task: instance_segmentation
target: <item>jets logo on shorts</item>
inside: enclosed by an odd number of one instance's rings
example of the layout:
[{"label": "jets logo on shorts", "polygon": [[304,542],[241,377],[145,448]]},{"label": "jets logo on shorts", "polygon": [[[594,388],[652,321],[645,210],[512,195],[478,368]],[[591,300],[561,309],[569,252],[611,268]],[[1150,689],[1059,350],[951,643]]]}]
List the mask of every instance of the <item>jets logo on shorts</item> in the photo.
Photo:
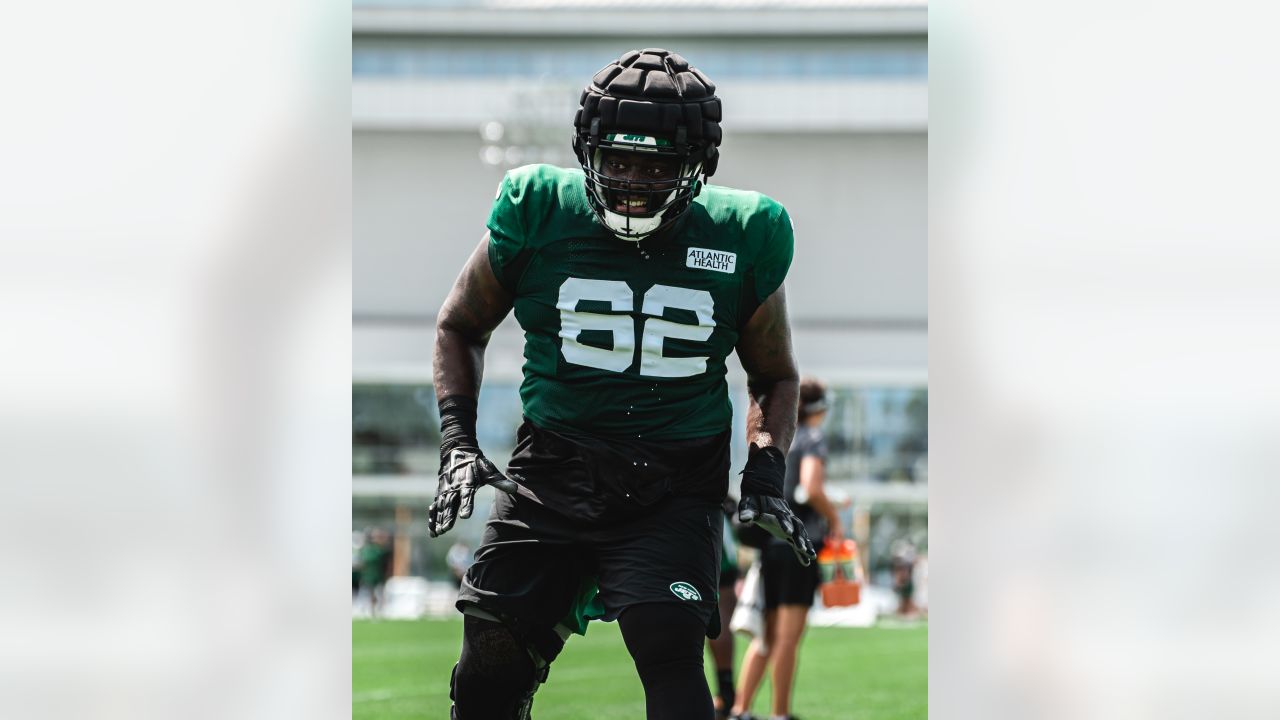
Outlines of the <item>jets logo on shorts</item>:
[{"label": "jets logo on shorts", "polygon": [[701,601],[701,597],[697,590],[687,582],[680,581],[670,584],[670,590],[678,597],[687,601]]}]

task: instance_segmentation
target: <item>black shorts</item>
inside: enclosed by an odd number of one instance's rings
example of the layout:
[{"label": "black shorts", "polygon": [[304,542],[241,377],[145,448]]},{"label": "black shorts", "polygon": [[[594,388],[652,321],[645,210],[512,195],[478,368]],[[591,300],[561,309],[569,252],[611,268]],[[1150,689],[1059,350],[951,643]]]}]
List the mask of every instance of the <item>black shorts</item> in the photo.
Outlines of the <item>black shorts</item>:
[{"label": "black shorts", "polygon": [[709,503],[722,504],[728,490],[729,460],[729,431],[711,437],[659,442],[572,435],[543,429],[526,420],[517,431],[517,445],[507,468],[507,475],[518,484],[521,495],[583,526],[604,526],[652,513],[658,503],[672,497],[696,498]]},{"label": "black shorts", "polygon": [[716,610],[721,547],[719,504],[673,496],[652,513],[622,523],[596,528],[584,528],[525,498],[499,492],[473,565],[467,572],[457,599],[460,610],[470,603],[517,626],[520,635],[550,661],[562,646],[554,629],[573,608],[583,576],[595,576],[607,620],[613,620],[628,606],[646,603],[679,603],[695,613],[709,625]]},{"label": "black shorts", "polygon": [[815,560],[806,567],[800,564],[790,546],[777,542],[770,542],[761,551],[761,572],[764,585],[765,609],[770,610],[783,605],[802,605],[806,607],[812,607],[820,578],[818,564]]},{"label": "black shorts", "polygon": [[[521,488],[517,496],[498,492],[474,562],[465,577],[456,603],[461,611],[471,604],[504,620],[547,661],[553,659],[564,643],[554,629],[574,609],[583,579],[595,577],[606,620],[613,620],[629,606],[647,603],[675,603],[695,613],[708,627],[708,634],[718,634],[717,594],[722,548],[722,497],[705,491],[727,484],[727,436],[723,461],[710,464],[713,470],[723,466],[724,477],[710,482],[686,482],[676,456],[670,473],[660,481],[666,490],[660,495],[649,494],[608,468],[602,471],[595,451],[565,445],[565,437],[526,424],[521,429],[518,448],[508,471]],[[697,465],[707,466],[705,454]]]}]

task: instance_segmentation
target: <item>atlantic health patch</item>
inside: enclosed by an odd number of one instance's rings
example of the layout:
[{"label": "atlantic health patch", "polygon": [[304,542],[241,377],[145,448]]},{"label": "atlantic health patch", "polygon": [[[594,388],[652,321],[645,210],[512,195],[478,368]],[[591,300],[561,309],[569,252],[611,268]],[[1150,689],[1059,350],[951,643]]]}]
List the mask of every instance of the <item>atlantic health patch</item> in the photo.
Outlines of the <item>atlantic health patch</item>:
[{"label": "atlantic health patch", "polygon": [[732,274],[735,270],[737,253],[693,247],[689,247],[686,258],[686,266],[690,268],[710,270]]}]

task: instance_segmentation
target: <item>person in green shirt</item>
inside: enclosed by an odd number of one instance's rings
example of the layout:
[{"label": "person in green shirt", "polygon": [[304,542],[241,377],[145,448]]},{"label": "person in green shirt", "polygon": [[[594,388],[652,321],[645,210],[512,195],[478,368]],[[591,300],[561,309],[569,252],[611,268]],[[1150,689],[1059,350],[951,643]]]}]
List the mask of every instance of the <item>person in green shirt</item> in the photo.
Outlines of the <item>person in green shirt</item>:
[{"label": "person in green shirt", "polygon": [[[528,718],[534,692],[571,631],[582,632],[587,617],[617,620],[644,687],[647,717],[712,720],[712,702],[703,671],[702,639],[720,634],[716,591],[722,551],[722,501],[728,491],[730,412],[725,360],[734,351],[749,377],[748,452],[738,509],[740,522],[756,524],[788,544],[801,564],[810,564],[814,547],[783,498],[785,454],[795,430],[798,381],[782,286],[794,252],[792,223],[781,204],[759,193],[709,185],[719,159],[721,105],[713,82],[676,53],[652,48],[628,52],[596,74],[581,96],[572,141],[581,169],[533,165],[509,171],[499,187],[483,239],[464,267],[438,316],[433,366],[442,437],[439,491],[429,511],[429,531],[436,537],[473,512],[475,488],[487,484],[499,489],[476,556],[456,601],[464,615],[463,648],[451,682],[454,720]],[[505,474],[483,455],[475,438],[476,404],[488,336],[511,311],[524,331],[523,421]]]},{"label": "person in green shirt", "polygon": [[360,550],[360,586],[367,590],[371,616],[376,618],[380,615],[384,598],[384,587],[391,570],[392,553],[389,534],[383,528],[374,528],[369,531],[366,541]]}]

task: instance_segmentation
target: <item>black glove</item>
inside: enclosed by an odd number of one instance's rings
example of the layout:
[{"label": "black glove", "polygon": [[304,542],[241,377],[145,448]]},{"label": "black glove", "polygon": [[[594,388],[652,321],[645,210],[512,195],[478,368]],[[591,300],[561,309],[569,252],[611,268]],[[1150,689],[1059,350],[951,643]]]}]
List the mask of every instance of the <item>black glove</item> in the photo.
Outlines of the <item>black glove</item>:
[{"label": "black glove", "polygon": [[753,524],[790,545],[801,565],[808,566],[816,556],[816,552],[801,521],[795,516],[783,498],[783,490],[785,474],[785,459],[780,450],[771,446],[751,453],[742,474],[741,492],[742,498],[738,506],[739,522],[746,524]]},{"label": "black glove", "polygon": [[452,396],[439,401],[442,437],[438,492],[428,511],[428,527],[431,538],[442,535],[453,527],[458,518],[466,519],[472,515],[476,488],[489,484],[508,493],[516,493],[516,484],[502,474],[480,450],[475,436],[476,402],[474,398]]}]

